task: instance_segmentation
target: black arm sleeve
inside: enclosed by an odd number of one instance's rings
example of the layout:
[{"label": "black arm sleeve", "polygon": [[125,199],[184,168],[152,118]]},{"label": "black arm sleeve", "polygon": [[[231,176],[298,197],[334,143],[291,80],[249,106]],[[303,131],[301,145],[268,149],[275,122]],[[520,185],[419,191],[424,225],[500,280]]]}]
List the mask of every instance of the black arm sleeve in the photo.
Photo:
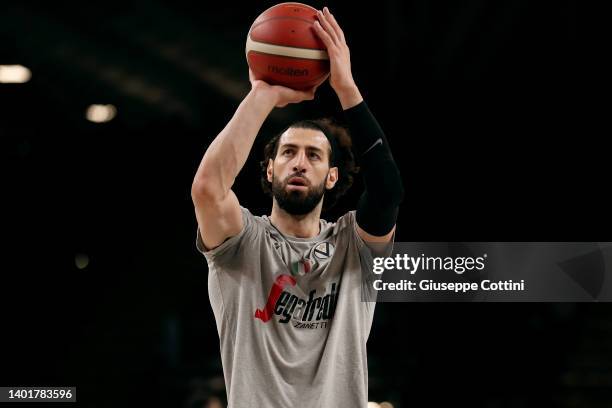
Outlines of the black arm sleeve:
[{"label": "black arm sleeve", "polygon": [[359,226],[368,233],[377,236],[385,235],[391,231],[396,222],[400,204],[404,196],[404,190],[399,170],[393,158],[386,138],[380,126],[364,101],[357,105],[344,111],[345,118],[352,136],[353,148],[364,182],[365,189],[358,202],[356,212],[356,220]]}]

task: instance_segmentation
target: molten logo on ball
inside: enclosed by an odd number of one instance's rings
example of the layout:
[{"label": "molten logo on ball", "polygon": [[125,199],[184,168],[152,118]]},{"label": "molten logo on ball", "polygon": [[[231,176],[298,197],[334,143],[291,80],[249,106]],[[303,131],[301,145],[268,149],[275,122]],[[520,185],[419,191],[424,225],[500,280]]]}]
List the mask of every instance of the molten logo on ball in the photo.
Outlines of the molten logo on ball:
[{"label": "molten logo on ball", "polygon": [[268,65],[268,72],[270,72],[283,75],[294,76],[308,76],[308,69],[295,69],[291,67],[281,67],[274,65]]}]

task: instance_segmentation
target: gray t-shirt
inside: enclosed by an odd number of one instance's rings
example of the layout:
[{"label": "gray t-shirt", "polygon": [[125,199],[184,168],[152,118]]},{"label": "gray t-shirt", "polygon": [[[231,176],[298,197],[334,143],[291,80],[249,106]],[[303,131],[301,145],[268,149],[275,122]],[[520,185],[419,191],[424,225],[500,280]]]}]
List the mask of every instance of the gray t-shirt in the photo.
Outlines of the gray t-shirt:
[{"label": "gray t-shirt", "polygon": [[367,407],[368,379],[366,344],[372,323],[375,303],[361,301],[375,299],[368,274],[362,273],[362,267],[371,272],[372,254],[356,231],[355,211],[348,212],[334,223],[320,219],[320,233],[317,237],[304,239],[284,235],[271,224],[269,217],[252,215],[246,208],[241,207],[244,225],[242,231],[211,251],[205,251],[198,231],[196,248],[206,256],[209,270],[208,290],[220,340],[221,355],[228,398],[229,408],[258,407],[350,408]]}]

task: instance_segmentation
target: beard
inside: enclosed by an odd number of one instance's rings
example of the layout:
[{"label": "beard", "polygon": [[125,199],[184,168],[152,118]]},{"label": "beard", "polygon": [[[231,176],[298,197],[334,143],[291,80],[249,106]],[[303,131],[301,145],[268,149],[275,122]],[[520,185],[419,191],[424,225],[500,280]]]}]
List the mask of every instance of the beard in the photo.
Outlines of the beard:
[{"label": "beard", "polygon": [[273,176],[272,185],[272,190],[273,196],[276,200],[280,208],[292,215],[305,215],[311,212],[319,203],[324,196],[325,188],[325,178],[318,186],[308,186],[307,191],[297,190],[287,190],[288,180],[297,175],[290,175],[283,182]]}]

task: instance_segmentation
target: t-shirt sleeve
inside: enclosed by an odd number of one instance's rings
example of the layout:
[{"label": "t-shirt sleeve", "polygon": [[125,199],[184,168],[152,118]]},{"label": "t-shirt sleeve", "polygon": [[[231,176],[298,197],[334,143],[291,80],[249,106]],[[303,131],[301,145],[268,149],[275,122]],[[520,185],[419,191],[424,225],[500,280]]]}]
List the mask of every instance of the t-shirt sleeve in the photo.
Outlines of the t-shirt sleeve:
[{"label": "t-shirt sleeve", "polygon": [[196,237],[196,246],[199,252],[205,256],[209,262],[221,263],[225,260],[233,259],[238,256],[245,243],[252,242],[252,239],[257,235],[257,224],[256,217],[251,214],[249,210],[241,206],[242,217],[243,221],[243,228],[239,233],[227,239],[220,245],[213,249],[209,250],[206,249],[202,239],[199,227],[197,228]]},{"label": "t-shirt sleeve", "polygon": [[355,241],[360,251],[369,254],[369,258],[378,257],[388,257],[392,254],[395,235],[395,230],[390,241],[386,243],[366,243],[361,237],[357,229],[356,213],[355,209],[347,214],[352,237]]},{"label": "t-shirt sleeve", "polygon": [[390,242],[382,244],[377,244],[367,243],[360,237],[357,228],[356,213],[354,210],[349,212],[338,220],[338,224],[343,225],[349,238],[354,244],[359,253],[360,263],[361,268],[362,300],[366,302],[375,302],[377,293],[373,288],[373,281],[380,278],[380,276],[373,273],[373,265],[375,257],[388,257],[392,255],[395,236],[395,232]]}]

